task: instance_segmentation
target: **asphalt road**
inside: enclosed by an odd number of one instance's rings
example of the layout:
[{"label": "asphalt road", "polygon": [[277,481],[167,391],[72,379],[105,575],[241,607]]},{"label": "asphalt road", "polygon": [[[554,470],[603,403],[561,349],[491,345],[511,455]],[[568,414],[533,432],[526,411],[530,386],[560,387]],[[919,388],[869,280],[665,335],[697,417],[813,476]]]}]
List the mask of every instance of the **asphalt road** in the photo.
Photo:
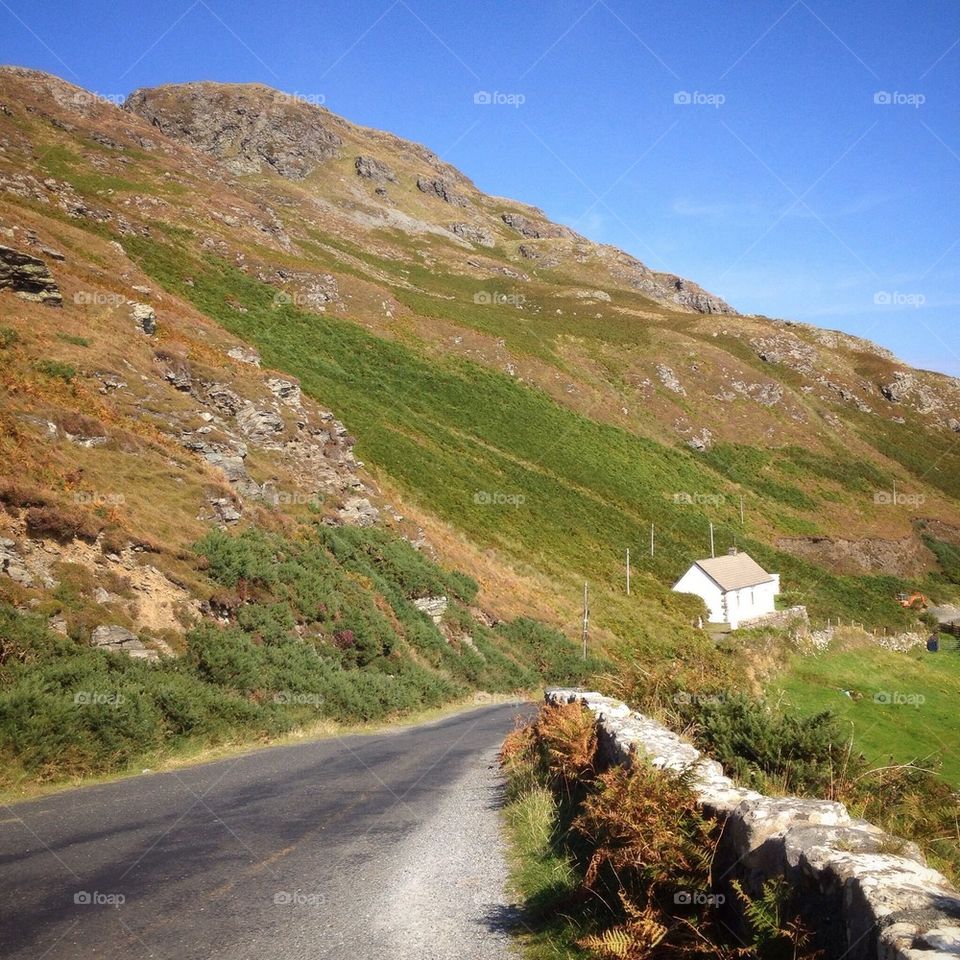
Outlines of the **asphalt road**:
[{"label": "asphalt road", "polygon": [[504,958],[509,954],[510,905],[503,890],[505,871],[499,830],[496,750],[524,706],[499,704],[391,733],[330,739],[268,749],[212,763],[72,791],[0,808],[0,952],[5,957],[49,960],[95,958],[231,958],[435,960]]}]

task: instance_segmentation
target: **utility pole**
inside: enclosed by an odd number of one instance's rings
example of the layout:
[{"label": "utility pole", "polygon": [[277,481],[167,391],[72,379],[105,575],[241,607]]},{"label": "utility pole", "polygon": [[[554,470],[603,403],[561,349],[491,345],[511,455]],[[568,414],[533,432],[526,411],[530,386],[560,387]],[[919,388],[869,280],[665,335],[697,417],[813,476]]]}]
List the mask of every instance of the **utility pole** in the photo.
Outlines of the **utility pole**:
[{"label": "utility pole", "polygon": [[587,658],[587,648],[589,617],[588,592],[588,584],[585,580],[583,595],[583,613],[582,636],[582,655],[584,662]]},{"label": "utility pole", "polygon": [[655,546],[654,541],[654,536],[655,528],[653,523],[651,523],[650,536],[650,556],[654,557]]},{"label": "utility pole", "polygon": [[715,557],[714,523],[710,521],[710,540],[711,558]]},{"label": "utility pole", "polygon": [[631,574],[630,559],[630,550],[628,547],[626,550],[626,592],[629,597],[630,594],[630,578]]},{"label": "utility pole", "polygon": [[741,526],[743,526],[745,522],[744,517],[744,499],[742,495],[740,497],[740,512]]}]

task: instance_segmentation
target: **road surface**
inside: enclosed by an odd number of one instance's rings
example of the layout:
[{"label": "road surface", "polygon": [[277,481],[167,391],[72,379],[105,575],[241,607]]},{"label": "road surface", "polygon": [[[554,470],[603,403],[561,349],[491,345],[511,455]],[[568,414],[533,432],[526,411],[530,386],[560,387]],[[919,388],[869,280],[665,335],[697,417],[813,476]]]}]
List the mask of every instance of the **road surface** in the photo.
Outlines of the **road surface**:
[{"label": "road surface", "polygon": [[491,960],[508,957],[511,908],[504,891],[505,868],[499,831],[496,751],[523,705],[498,705],[389,733],[330,739],[268,749],[220,761],[59,794],[0,808],[0,956],[34,960],[171,958],[390,960]]}]

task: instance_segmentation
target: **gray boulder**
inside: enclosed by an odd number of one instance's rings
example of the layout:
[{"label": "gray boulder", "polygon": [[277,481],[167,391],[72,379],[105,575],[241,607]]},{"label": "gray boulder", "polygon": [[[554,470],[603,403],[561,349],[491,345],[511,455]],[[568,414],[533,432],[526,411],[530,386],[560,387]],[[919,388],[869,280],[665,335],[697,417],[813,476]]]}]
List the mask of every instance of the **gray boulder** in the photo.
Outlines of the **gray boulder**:
[{"label": "gray boulder", "polygon": [[0,289],[9,289],[22,299],[57,307],[62,307],[62,295],[45,262],[38,258],[6,246],[0,245]]}]

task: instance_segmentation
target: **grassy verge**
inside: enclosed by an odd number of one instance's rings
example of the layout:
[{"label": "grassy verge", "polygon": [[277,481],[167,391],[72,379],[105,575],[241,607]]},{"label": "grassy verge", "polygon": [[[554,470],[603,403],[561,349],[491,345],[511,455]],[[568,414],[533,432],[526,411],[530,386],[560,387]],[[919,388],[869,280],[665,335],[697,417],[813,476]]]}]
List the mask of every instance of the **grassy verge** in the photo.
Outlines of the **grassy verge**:
[{"label": "grassy verge", "polygon": [[560,828],[560,812],[555,797],[545,786],[532,783],[521,786],[514,781],[511,785],[511,795],[504,812],[510,855],[510,879],[512,891],[524,905],[524,916],[518,937],[527,960],[564,960],[588,956],[578,945],[577,940],[587,932],[578,919],[565,908],[580,887],[580,877],[569,857],[555,848]]},{"label": "grassy verge", "polygon": [[439,706],[414,711],[383,721],[363,723],[341,723],[331,720],[321,720],[300,726],[277,736],[252,738],[239,733],[233,738],[215,745],[190,743],[142,755],[137,763],[100,775],[86,775],[50,783],[41,783],[29,777],[0,788],[0,804],[8,805],[75,789],[109,783],[136,776],[162,773],[278,747],[313,741],[347,737],[398,734],[411,727],[440,721],[448,717],[478,709],[486,705],[526,702],[534,697],[539,691],[519,692],[515,695],[477,693]]}]

